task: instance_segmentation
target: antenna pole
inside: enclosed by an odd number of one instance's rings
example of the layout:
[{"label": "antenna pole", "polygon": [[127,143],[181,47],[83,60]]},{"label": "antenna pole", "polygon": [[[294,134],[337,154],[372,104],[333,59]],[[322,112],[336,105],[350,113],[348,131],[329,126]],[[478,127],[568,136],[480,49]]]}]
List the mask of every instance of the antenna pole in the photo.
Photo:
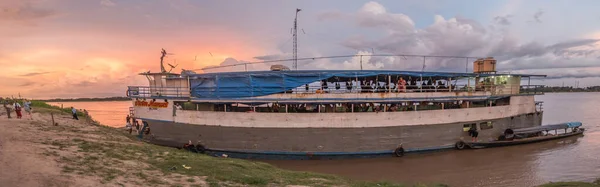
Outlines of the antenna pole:
[{"label": "antenna pole", "polygon": [[468,73],[468,68],[469,58],[467,56],[466,60],[465,71],[465,73]]},{"label": "antenna pole", "polygon": [[301,11],[302,10],[297,8],[296,11],[296,15],[294,20],[293,37],[293,59],[294,59],[293,63],[293,67],[296,71],[297,69],[297,16],[299,11]]}]

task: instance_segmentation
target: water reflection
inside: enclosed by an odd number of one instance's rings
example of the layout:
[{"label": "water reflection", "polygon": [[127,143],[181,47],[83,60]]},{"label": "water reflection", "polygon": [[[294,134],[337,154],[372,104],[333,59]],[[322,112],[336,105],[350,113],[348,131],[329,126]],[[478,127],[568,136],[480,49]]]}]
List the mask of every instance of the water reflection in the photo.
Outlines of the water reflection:
[{"label": "water reflection", "polygon": [[[340,160],[282,161],[266,161],[273,164],[287,169],[338,174],[353,178],[365,180],[379,180],[415,183],[422,181],[448,184],[454,186],[529,186],[546,181],[545,177],[531,174],[541,167],[547,167],[545,162],[540,162],[540,157],[555,151],[568,150],[580,143],[580,137],[571,137],[566,139],[519,146],[476,150],[446,151],[434,153],[417,154],[407,155],[401,158],[387,158]],[[555,164],[551,167],[560,167]]]}]

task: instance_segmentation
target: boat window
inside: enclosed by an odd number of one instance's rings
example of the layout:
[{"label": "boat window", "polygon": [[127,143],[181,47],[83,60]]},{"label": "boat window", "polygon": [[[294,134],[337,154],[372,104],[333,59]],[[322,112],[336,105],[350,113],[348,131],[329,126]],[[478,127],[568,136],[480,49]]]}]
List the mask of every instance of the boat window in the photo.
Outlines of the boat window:
[{"label": "boat window", "polygon": [[468,132],[469,131],[471,127],[475,127],[476,129],[476,123],[471,123],[473,124],[464,124],[463,126],[463,130],[464,132]]},{"label": "boat window", "polygon": [[484,122],[480,123],[480,129],[483,130],[492,129],[493,127],[493,125],[491,121],[487,121],[489,122]]}]

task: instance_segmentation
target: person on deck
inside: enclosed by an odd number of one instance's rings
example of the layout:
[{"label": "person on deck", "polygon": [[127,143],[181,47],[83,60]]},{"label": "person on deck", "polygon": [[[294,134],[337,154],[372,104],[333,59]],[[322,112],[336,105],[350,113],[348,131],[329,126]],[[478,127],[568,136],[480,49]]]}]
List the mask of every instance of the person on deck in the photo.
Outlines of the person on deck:
[{"label": "person on deck", "polygon": [[398,92],[406,92],[406,82],[401,76],[400,79],[399,79],[397,84]]},{"label": "person on deck", "polygon": [[478,130],[477,132],[476,126],[473,125],[473,127],[472,125],[468,132],[469,134],[472,138],[472,142],[476,142],[477,140],[478,134]]},{"label": "person on deck", "polygon": [[22,117],[22,112],[21,114],[22,109],[20,104],[19,104],[17,100],[14,104],[15,111],[17,115],[17,119],[21,119]]},{"label": "person on deck", "polygon": [[73,115],[73,119],[74,119],[78,120],[77,111],[74,107],[71,107],[72,115]]}]

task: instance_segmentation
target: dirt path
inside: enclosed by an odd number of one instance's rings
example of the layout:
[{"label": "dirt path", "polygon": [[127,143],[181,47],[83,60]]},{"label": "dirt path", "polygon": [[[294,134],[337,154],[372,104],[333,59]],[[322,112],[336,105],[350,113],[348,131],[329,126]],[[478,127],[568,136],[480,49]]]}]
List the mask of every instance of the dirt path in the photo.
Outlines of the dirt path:
[{"label": "dirt path", "polygon": [[55,114],[54,118],[58,126],[52,125],[49,110],[33,114],[33,121],[27,115],[20,119],[7,119],[6,115],[0,116],[0,182],[1,186],[42,186],[46,187],[57,186],[189,186],[207,186],[202,177],[177,176],[172,174],[166,175],[159,170],[146,164],[143,155],[139,153],[124,154],[122,155],[111,151],[109,147],[124,147],[143,143],[134,141],[112,129],[93,125],[83,118],[77,121],[72,119],[67,114]]},{"label": "dirt path", "polygon": [[[0,167],[0,183],[7,186],[93,186],[99,184],[89,180],[73,180],[72,176],[62,174],[60,165],[53,159],[42,154],[48,146],[37,143],[46,138],[55,138],[52,134],[46,133],[41,133],[32,123],[38,122],[40,118],[40,114],[35,113],[34,120],[18,119],[7,119],[6,116],[1,116],[0,121]],[[58,121],[66,123],[63,119]]]}]

